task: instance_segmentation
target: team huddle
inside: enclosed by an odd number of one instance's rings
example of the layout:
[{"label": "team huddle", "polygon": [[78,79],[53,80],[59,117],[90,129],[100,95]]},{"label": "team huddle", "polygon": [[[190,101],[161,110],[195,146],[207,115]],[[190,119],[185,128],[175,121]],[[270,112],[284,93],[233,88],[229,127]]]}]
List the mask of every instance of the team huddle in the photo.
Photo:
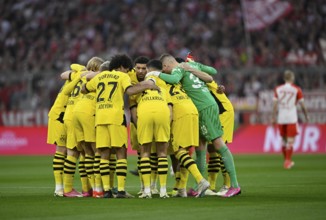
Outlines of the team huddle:
[{"label": "team huddle", "polygon": [[[98,57],[91,58],[86,65],[72,64],[71,69],[62,73],[61,77],[65,82],[56,99],[49,113],[48,132],[48,143],[57,145],[53,161],[53,168],[55,180],[55,196],[109,198],[128,198],[135,197],[126,191],[128,131],[124,105],[130,106],[130,138],[132,147],[138,154],[137,165],[141,188],[138,198],[152,198],[152,194],[159,194],[160,198],[214,195],[226,197],[233,197],[241,193],[237,178],[233,157],[225,143],[232,143],[234,119],[233,106],[223,92],[223,86],[218,86],[211,76],[218,73],[215,68],[196,62],[189,56],[184,60],[176,58],[168,54],[164,54],[157,60],[150,60],[145,57],[138,57],[133,61],[126,55],[115,55],[107,62]],[[167,193],[168,155],[171,159],[175,178],[175,184],[171,193]],[[77,164],[81,178],[82,192],[78,192],[73,188],[74,176]],[[196,181],[194,189],[187,193],[187,185],[189,172]],[[216,180],[220,170],[222,170],[224,182],[220,190],[216,191]],[[195,148],[196,162],[188,151]],[[156,185],[158,178],[159,190]],[[204,177],[207,171],[207,179]]]}]

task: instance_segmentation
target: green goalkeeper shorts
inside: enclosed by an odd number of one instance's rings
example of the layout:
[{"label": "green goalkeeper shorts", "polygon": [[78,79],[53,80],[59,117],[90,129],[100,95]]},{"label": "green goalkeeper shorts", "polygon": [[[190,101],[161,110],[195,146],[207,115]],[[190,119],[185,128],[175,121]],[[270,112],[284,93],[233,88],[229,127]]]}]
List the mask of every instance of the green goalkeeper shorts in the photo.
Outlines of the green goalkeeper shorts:
[{"label": "green goalkeeper shorts", "polygon": [[207,141],[211,141],[216,139],[217,138],[222,137],[223,133],[222,127],[219,118],[219,113],[217,104],[214,104],[200,111],[199,112],[199,122],[200,136],[204,138]]}]

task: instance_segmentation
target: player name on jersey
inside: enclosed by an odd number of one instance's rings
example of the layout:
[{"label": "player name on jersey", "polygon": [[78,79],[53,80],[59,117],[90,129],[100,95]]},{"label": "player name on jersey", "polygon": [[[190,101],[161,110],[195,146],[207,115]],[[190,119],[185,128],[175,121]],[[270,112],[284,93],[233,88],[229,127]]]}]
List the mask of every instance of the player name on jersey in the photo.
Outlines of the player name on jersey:
[{"label": "player name on jersey", "polygon": [[189,99],[188,97],[182,96],[176,96],[176,99],[180,100]]},{"label": "player name on jersey", "polygon": [[164,99],[162,97],[158,96],[153,96],[149,97],[144,97],[140,100],[145,101],[155,100],[164,101]]},{"label": "player name on jersey", "polygon": [[115,74],[104,74],[100,76],[99,79],[100,80],[107,78],[113,78],[117,80],[117,78],[118,80],[120,76]]},{"label": "player name on jersey", "polygon": [[85,98],[86,98],[90,100],[94,100],[95,98],[95,96],[87,94],[86,94],[82,97]]},{"label": "player name on jersey", "polygon": [[113,105],[111,104],[99,104],[98,109],[102,109],[113,108]]}]

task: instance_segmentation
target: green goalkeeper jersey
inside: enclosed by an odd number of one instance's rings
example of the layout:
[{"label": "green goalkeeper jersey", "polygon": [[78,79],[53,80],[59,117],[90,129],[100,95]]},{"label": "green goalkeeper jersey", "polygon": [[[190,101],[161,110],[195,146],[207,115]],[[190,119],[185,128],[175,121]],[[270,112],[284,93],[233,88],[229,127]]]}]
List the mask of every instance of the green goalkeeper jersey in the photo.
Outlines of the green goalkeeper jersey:
[{"label": "green goalkeeper jersey", "polygon": [[[161,73],[159,77],[163,80],[171,84],[176,84],[180,82],[182,85],[182,87],[190,98],[191,98],[197,108],[198,112],[205,108],[212,105],[216,105],[216,103],[208,88],[205,83],[196,76],[190,72],[186,71],[179,67],[177,67],[172,70],[171,74],[167,74]],[[195,62],[189,62],[188,64],[193,68],[194,68],[212,75],[218,74],[215,68],[208,66]]]}]

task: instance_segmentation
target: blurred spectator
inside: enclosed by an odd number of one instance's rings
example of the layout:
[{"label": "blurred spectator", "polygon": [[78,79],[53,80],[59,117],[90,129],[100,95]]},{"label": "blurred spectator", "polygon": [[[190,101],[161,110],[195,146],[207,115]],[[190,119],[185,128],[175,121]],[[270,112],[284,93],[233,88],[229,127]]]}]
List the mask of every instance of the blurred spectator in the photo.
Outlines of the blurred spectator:
[{"label": "blurred spectator", "polygon": [[[270,26],[262,30],[250,33],[251,45],[246,44],[240,0],[207,0],[203,1],[185,0],[159,0],[155,1],[145,0],[114,0],[110,1],[100,0],[51,1],[39,0],[17,0],[13,1],[0,1],[0,73],[8,72],[15,73],[21,78],[22,73],[35,77],[42,76],[41,85],[35,87],[28,85],[19,88],[28,90],[28,94],[16,88],[13,82],[5,83],[0,85],[1,103],[1,108],[11,109],[17,107],[18,96],[33,98],[28,105],[32,109],[45,103],[51,104],[48,98],[43,97],[48,94],[52,97],[58,87],[55,74],[68,68],[70,63],[76,62],[84,64],[91,56],[100,56],[107,60],[113,53],[123,52],[127,53],[132,57],[143,55],[154,58],[165,52],[171,53],[178,57],[185,57],[190,50],[202,62],[220,69],[239,69],[250,66],[257,67],[270,67],[319,66],[324,64],[322,53],[319,44],[320,38],[326,35],[325,23],[326,13],[326,2],[322,0],[309,1],[305,0],[288,0],[293,6],[292,12],[282,19]],[[234,72],[234,77],[247,83],[224,78],[227,90],[232,93],[257,93],[257,87],[264,89],[267,82],[262,82],[263,77],[255,79],[253,91],[249,88],[254,84],[245,76]],[[252,65],[247,52],[252,51]],[[8,97],[8,90],[15,92]]]},{"label": "blurred spectator", "polygon": [[255,75],[251,75],[250,74],[249,79],[246,80],[244,84],[244,95],[247,96],[252,96],[257,97],[260,90],[261,90],[261,86],[262,87],[260,82]]}]

